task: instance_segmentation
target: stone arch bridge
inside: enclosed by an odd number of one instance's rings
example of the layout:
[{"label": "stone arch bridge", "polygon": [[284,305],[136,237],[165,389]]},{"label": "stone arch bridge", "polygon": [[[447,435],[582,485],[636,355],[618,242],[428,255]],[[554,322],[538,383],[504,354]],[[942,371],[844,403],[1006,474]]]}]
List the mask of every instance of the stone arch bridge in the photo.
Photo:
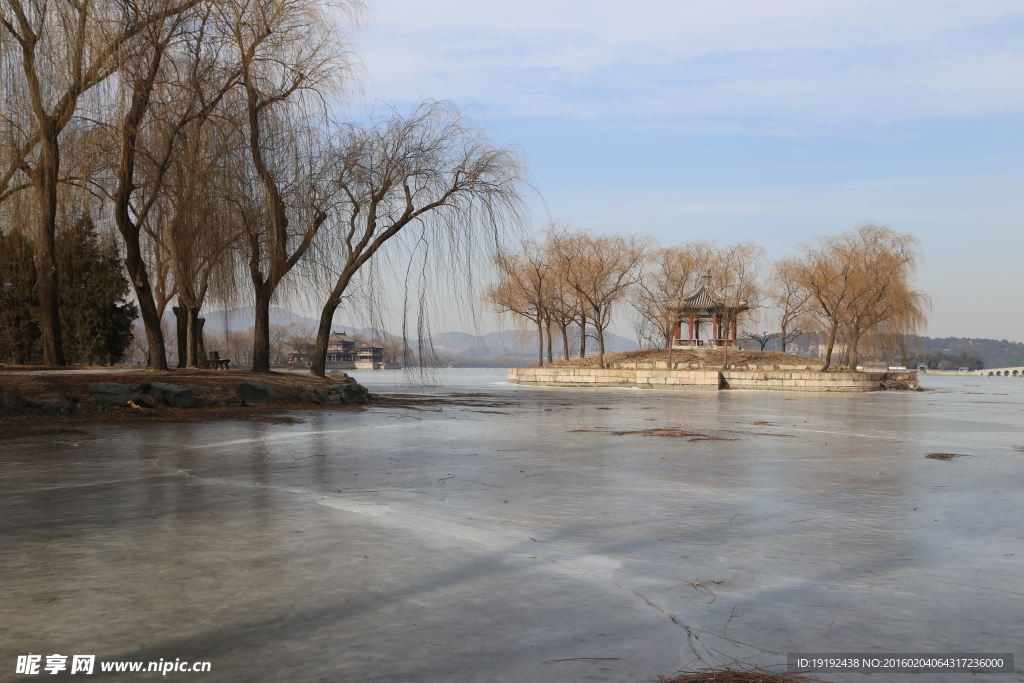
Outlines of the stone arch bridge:
[{"label": "stone arch bridge", "polygon": [[1024,377],[1024,366],[1019,366],[1015,367],[1011,367],[984,369],[972,372],[971,374],[985,376]]}]

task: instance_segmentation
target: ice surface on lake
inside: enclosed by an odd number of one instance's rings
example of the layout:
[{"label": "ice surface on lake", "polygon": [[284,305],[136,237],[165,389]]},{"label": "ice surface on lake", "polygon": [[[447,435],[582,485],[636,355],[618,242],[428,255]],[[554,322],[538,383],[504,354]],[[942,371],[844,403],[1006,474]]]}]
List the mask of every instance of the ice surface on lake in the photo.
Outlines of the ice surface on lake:
[{"label": "ice surface on lake", "polygon": [[[301,415],[307,423],[287,426],[251,421],[151,425],[132,429],[98,426],[56,437],[1,441],[0,662],[29,652],[97,654],[99,660],[211,660],[202,680],[391,681],[644,681],[679,670],[738,661],[759,666],[785,665],[787,652],[1013,652],[1024,639],[1024,379],[925,376],[921,383],[934,391],[825,394],[741,391],[686,393],[627,390],[541,389],[504,384],[505,371],[457,370],[433,377],[440,386],[409,385],[404,371],[351,372],[372,390],[440,396],[448,402]],[[923,681],[922,675],[888,674],[844,680]],[[927,681],[967,681],[966,674],[926,675]],[[925,458],[933,451],[966,455],[946,461]],[[988,674],[985,681],[1018,680],[1019,674]]]}]

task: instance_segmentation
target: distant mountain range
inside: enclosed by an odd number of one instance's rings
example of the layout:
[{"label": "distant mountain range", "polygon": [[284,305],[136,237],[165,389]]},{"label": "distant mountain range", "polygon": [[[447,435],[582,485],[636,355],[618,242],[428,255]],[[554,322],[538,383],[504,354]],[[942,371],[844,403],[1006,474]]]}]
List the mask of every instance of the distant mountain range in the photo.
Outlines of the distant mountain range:
[{"label": "distant mountain range", "polygon": [[[441,333],[430,336],[430,349],[441,363],[471,366],[522,366],[535,364],[537,357],[537,333],[509,330],[478,335],[455,331]],[[250,306],[202,313],[206,320],[205,329],[215,334],[224,331],[245,331],[253,326],[254,307]],[[311,335],[315,335],[319,321],[279,307],[270,307],[270,321],[272,325],[288,326],[292,325],[301,326]],[[635,341],[606,331],[605,337],[606,351],[611,352],[634,350],[640,347]],[[360,334],[369,337],[381,337],[381,331],[338,324],[333,329],[351,334]],[[560,338],[556,337],[553,348],[556,357],[561,355],[562,346]],[[413,352],[418,352],[418,340],[408,339]],[[590,340],[587,349],[596,349],[596,341]],[[401,338],[398,334],[387,333],[383,336]]]},{"label": "distant mountain range", "polygon": [[[202,315],[206,320],[205,328],[223,332],[225,328],[229,331],[245,331],[254,326],[255,310],[254,306],[248,306],[217,311],[203,312]],[[311,334],[315,334],[320,320],[302,316],[280,307],[270,306],[270,324],[284,326],[295,324],[312,327]],[[168,312],[165,317],[169,316],[173,322],[174,318],[172,313]]]}]

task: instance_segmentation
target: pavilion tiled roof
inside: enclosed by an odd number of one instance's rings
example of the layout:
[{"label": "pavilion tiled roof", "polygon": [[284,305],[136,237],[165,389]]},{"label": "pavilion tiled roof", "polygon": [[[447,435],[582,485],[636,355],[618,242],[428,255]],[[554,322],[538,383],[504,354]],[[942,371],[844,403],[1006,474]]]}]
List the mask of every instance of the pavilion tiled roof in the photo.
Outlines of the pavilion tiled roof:
[{"label": "pavilion tiled roof", "polygon": [[700,286],[692,293],[684,298],[680,310],[697,310],[730,309],[747,310],[747,304],[746,300],[740,300],[737,306],[729,301],[727,297],[714,286],[711,272],[705,272],[701,277]]},{"label": "pavilion tiled roof", "polygon": [[683,308],[689,308],[702,309],[722,307],[726,305],[726,297],[713,286],[711,273],[706,273],[701,276],[701,283],[697,290],[683,299]]}]

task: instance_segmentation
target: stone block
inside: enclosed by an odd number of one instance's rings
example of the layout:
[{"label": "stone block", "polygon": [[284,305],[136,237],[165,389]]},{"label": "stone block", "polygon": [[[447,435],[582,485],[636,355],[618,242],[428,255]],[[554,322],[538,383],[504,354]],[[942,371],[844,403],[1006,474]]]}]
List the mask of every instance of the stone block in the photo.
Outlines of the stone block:
[{"label": "stone block", "polygon": [[131,393],[131,386],[124,384],[109,382],[102,382],[88,385],[91,392],[98,394],[119,395],[127,395]]},{"label": "stone block", "polygon": [[307,402],[320,405],[329,403],[329,394],[325,389],[319,388],[307,388],[303,394],[302,398]]},{"label": "stone block", "polygon": [[41,409],[45,412],[66,415],[70,414],[75,410],[75,405],[66,397],[60,394],[49,393],[39,396],[40,401],[30,401],[29,406],[36,408]]},{"label": "stone block", "polygon": [[157,383],[150,384],[153,394],[154,402],[160,405],[178,408],[193,408],[197,403],[193,391],[189,388],[169,384]]},{"label": "stone block", "polygon": [[365,387],[357,383],[353,382],[351,383],[341,383],[327,387],[327,390],[330,395],[335,395],[339,396],[342,403],[347,404],[360,404],[367,403],[369,398],[369,392]]},{"label": "stone block", "polygon": [[250,406],[267,404],[280,397],[280,393],[275,388],[268,384],[261,382],[244,382],[239,385],[237,390],[239,397],[244,405]]}]

